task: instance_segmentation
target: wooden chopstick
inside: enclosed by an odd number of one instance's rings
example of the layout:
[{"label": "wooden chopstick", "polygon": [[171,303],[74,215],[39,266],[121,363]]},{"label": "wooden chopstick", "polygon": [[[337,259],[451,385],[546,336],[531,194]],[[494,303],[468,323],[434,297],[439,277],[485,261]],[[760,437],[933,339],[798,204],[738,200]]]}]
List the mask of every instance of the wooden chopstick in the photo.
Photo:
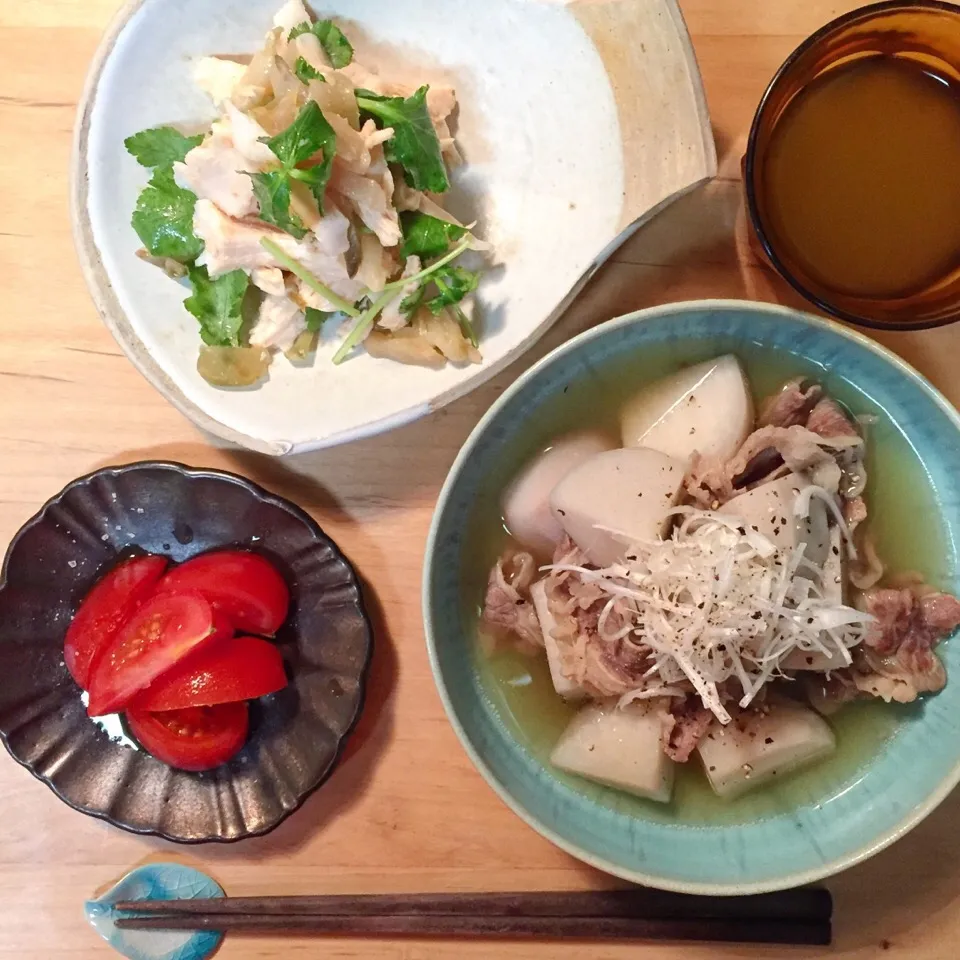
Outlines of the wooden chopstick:
[{"label": "wooden chopstick", "polygon": [[228,898],[204,900],[140,901],[118,903],[115,909],[140,915],[117,919],[118,927],[132,929],[213,929],[221,931],[315,933],[367,936],[474,937],[682,940],[822,945],[830,943],[832,901],[829,891],[809,888],[748,897],[698,897],[640,888],[614,891],[460,894],[343,895],[327,896]]},{"label": "wooden chopstick", "polygon": [[376,937],[390,936],[466,938],[473,937],[604,940],[688,941],[824,945],[831,943],[831,925],[829,921],[807,921],[768,919],[675,919],[665,920],[612,917],[556,917],[452,915],[417,916],[413,915],[341,916],[226,914],[177,915],[121,918],[115,922],[119,928],[146,930],[215,930],[227,932],[289,934],[319,934]]},{"label": "wooden chopstick", "polygon": [[290,916],[464,915],[554,917],[617,917],[637,919],[730,919],[829,920],[832,914],[832,897],[826,889],[804,888],[752,896],[734,897],[693,896],[643,888],[606,891],[594,891],[339,895],[160,900],[118,902],[115,909],[146,915],[235,915],[240,914]]}]

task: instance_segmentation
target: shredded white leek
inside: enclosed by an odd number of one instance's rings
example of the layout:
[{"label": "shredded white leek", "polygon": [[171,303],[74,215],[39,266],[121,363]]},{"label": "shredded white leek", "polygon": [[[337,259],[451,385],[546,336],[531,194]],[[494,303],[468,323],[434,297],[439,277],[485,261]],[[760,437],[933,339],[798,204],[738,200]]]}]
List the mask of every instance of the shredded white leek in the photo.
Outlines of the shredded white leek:
[{"label": "shredded white leek", "polygon": [[783,663],[795,651],[839,656],[849,664],[850,650],[862,641],[872,616],[830,600],[824,588],[822,569],[805,557],[803,542],[789,550],[781,549],[737,518],[684,506],[673,511],[686,517],[667,540],[632,543],[620,562],[599,571],[567,562],[546,568],[555,572],[565,571],[600,587],[609,597],[601,616],[601,632],[614,605],[630,627],[616,633],[648,648],[651,665],[645,676],[650,682],[622,696],[620,704],[655,696],[675,696],[676,684],[687,681],[722,724],[732,719],[723,702],[730,697],[730,681],[740,688],[739,706],[748,707],[769,680],[784,674]]}]

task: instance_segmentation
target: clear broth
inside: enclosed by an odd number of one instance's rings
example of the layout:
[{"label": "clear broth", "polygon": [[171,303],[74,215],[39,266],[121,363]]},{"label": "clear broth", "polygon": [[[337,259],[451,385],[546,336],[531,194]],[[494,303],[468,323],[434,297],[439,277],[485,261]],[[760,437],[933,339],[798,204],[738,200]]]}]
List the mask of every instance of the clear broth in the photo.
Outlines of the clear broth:
[{"label": "clear broth", "polygon": [[[501,517],[500,496],[509,479],[534,455],[567,431],[588,426],[618,435],[617,414],[625,399],[642,384],[723,352],[734,352],[743,364],[757,400],[769,395],[791,376],[805,375],[817,380],[855,414],[877,417],[867,428],[869,481],[866,494],[871,514],[870,526],[880,555],[891,572],[919,571],[933,585],[947,581],[950,561],[930,481],[915,451],[891,419],[851,385],[818,366],[791,355],[774,353],[759,344],[713,344],[699,347],[664,345],[646,351],[643,357],[612,363],[565,389],[564,396],[533,424],[529,433],[504,457],[474,507],[470,522],[465,566],[466,594],[478,626],[474,652],[478,674],[491,709],[531,755],[548,768],[551,749],[576,709],[556,695],[544,657],[527,657],[503,646],[488,656],[480,639],[478,615],[488,572],[509,539]],[[585,796],[608,807],[651,820],[692,825],[753,822],[805,806],[825,804],[851,786],[899,725],[918,717],[922,706],[866,701],[848,705],[830,720],[837,736],[838,749],[829,759],[730,801],[715,797],[696,759],[680,767],[671,803],[661,805],[554,770],[552,775]]]}]

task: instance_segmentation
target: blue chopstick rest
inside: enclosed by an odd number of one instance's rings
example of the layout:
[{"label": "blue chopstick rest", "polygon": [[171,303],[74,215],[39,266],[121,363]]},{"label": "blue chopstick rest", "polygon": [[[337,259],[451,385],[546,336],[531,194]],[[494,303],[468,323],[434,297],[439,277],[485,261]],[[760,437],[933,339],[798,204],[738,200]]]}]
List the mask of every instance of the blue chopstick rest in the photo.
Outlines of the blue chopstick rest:
[{"label": "blue chopstick rest", "polygon": [[117,929],[114,922],[121,914],[112,907],[116,902],[132,900],[169,900],[223,897],[225,892],[213,879],[195,869],[176,863],[154,863],[135,868],[100,897],[87,901],[84,908],[86,918],[103,939],[128,960],[204,960],[216,950],[222,939],[222,933],[207,931],[158,931]]}]

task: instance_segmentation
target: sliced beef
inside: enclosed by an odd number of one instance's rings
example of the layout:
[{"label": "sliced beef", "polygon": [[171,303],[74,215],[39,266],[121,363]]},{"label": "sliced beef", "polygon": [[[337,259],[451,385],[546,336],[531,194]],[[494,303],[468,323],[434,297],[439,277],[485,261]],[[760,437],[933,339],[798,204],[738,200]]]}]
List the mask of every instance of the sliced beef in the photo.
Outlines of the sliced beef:
[{"label": "sliced beef", "polygon": [[938,691],[945,685],[946,677],[942,663],[933,648],[960,625],[960,602],[955,597],[923,587],[897,589],[887,588],[870,590],[865,595],[865,607],[876,619],[870,626],[862,649],[858,651],[854,679],[859,689],[887,700],[910,702],[921,693]]},{"label": "sliced beef", "polygon": [[497,632],[512,634],[525,644],[536,646],[543,646],[543,638],[534,606],[528,592],[538,569],[531,554],[520,551],[508,550],[498,561],[490,573],[484,602],[483,621]]},{"label": "sliced beef", "polygon": [[674,761],[682,763],[687,761],[713,722],[713,713],[702,704],[696,696],[688,696],[682,700],[672,699],[670,710],[663,715],[661,729],[661,745],[664,753]]},{"label": "sliced beef", "polygon": [[739,492],[777,477],[780,470],[787,469],[792,472],[809,471],[812,481],[835,491],[838,487],[841,472],[836,460],[838,453],[863,442],[857,437],[825,438],[799,425],[787,427],[765,426],[754,431],[732,458],[725,462],[695,456],[685,482],[686,491],[700,503],[711,507],[720,506]]},{"label": "sliced beef", "polygon": [[825,438],[850,437],[859,439],[859,435],[855,427],[837,403],[829,397],[824,397],[817,402],[810,413],[806,423],[807,429]]},{"label": "sliced beef", "polygon": [[785,383],[779,392],[768,397],[761,403],[757,423],[759,427],[769,426],[786,427],[805,424],[808,415],[822,395],[822,389],[819,384],[800,378],[796,378]]}]

